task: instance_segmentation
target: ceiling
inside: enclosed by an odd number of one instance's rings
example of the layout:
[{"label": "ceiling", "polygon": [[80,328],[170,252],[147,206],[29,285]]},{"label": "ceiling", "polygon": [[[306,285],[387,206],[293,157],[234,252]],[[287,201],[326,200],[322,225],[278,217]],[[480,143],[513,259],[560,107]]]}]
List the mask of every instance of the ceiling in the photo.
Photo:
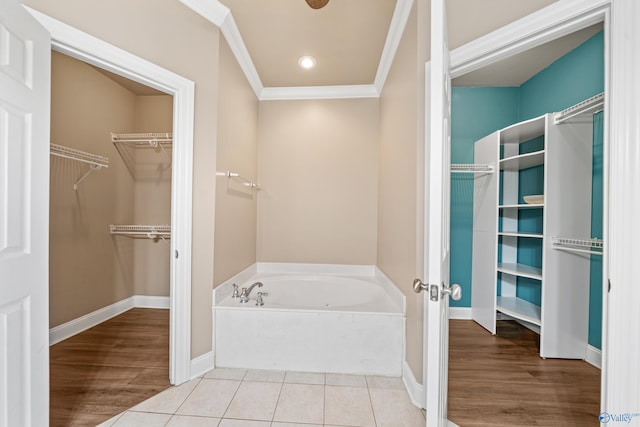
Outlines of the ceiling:
[{"label": "ceiling", "polygon": [[[388,35],[392,36],[394,14],[401,15],[404,8],[419,0],[331,0],[323,9],[313,10],[302,0],[220,0],[230,11],[263,87],[299,87],[341,85],[370,85],[374,83],[378,69],[383,62],[384,48]],[[447,0],[448,21],[450,47],[453,49],[551,4],[557,0],[530,0],[524,1],[502,0]],[[519,85],[580,44],[600,29],[596,26],[565,37],[508,59],[504,62],[458,78],[453,82],[457,85],[506,86]],[[298,66],[298,57],[312,54],[317,60],[317,66],[309,71]]]}]

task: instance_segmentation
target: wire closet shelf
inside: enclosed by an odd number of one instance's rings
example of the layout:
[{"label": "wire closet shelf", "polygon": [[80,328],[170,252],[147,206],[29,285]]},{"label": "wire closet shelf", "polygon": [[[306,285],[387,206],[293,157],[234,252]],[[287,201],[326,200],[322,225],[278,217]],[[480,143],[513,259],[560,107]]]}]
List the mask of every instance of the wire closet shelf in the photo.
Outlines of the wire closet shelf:
[{"label": "wire closet shelf", "polygon": [[450,172],[453,173],[494,173],[494,166],[490,164],[450,164]]},{"label": "wire closet shelf", "polygon": [[602,255],[603,251],[603,240],[595,238],[589,239],[579,239],[556,237],[552,237],[552,247],[559,250],[571,251],[572,252],[585,253],[598,255]]},{"label": "wire closet shelf", "polygon": [[554,123],[559,124],[589,113],[594,114],[604,109],[604,92],[580,102],[564,110],[559,112],[554,115]]},{"label": "wire closet shelf", "polygon": [[120,235],[133,238],[145,238],[155,240],[160,239],[164,240],[171,237],[171,225],[109,225],[111,235]]},{"label": "wire closet shelf", "polygon": [[92,172],[97,171],[103,168],[108,168],[109,164],[109,159],[103,156],[86,152],[57,144],[51,143],[50,146],[50,153],[51,155],[84,163],[89,164],[89,170],[75,182],[73,186],[74,190],[78,190],[79,184],[87,178]]},{"label": "wire closet shelf", "polygon": [[112,131],[111,136],[113,144],[120,143],[136,146],[138,148],[155,148],[165,146],[171,146],[173,141],[172,137],[172,133],[113,133]]}]

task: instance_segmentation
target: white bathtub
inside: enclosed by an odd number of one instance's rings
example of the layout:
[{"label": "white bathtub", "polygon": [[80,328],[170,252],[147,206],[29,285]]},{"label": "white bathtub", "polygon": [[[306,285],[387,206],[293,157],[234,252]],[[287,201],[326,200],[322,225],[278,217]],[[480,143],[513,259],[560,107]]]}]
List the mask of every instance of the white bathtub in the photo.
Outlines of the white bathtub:
[{"label": "white bathtub", "polygon": [[[214,290],[214,333],[216,366],[258,369],[388,375],[401,375],[404,352],[404,296],[385,276],[373,267],[294,264],[258,263],[223,284]],[[239,288],[248,287],[256,281],[263,282],[263,287],[253,289],[248,304],[231,298],[232,283],[238,284]],[[255,306],[257,292],[266,292],[263,306]]]}]

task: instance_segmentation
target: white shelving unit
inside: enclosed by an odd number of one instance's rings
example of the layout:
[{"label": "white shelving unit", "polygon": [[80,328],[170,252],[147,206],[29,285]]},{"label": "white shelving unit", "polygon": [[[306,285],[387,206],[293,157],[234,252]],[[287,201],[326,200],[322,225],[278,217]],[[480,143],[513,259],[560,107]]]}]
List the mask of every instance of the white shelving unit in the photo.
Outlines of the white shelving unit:
[{"label": "white shelving unit", "polygon": [[[496,333],[497,315],[515,320],[540,334],[540,353],[541,357],[585,359],[586,354],[588,323],[589,257],[580,252],[584,247],[556,239],[549,236],[589,236],[591,221],[592,123],[584,121],[555,124],[553,115],[549,114],[499,130],[476,142],[474,161],[480,164],[498,164],[501,173],[474,175],[474,203],[472,293],[472,318],[492,333]],[[523,171],[534,167],[542,167],[534,173],[543,175],[544,204],[526,204],[522,198]],[[541,218],[542,229],[532,230],[522,224],[525,213],[536,216],[535,224],[538,229]],[[529,145],[536,137],[544,140],[540,150],[540,143]],[[531,210],[540,210],[539,216]],[[539,305],[530,301],[540,301]]]}]

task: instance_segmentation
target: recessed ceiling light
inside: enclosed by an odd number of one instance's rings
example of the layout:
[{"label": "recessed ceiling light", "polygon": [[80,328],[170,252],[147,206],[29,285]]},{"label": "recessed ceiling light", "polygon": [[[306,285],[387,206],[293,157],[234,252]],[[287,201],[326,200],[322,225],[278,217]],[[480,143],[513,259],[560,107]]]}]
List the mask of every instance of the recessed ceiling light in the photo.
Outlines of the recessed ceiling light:
[{"label": "recessed ceiling light", "polygon": [[308,69],[312,68],[316,65],[317,61],[313,56],[303,56],[298,59],[298,64],[303,68]]}]

